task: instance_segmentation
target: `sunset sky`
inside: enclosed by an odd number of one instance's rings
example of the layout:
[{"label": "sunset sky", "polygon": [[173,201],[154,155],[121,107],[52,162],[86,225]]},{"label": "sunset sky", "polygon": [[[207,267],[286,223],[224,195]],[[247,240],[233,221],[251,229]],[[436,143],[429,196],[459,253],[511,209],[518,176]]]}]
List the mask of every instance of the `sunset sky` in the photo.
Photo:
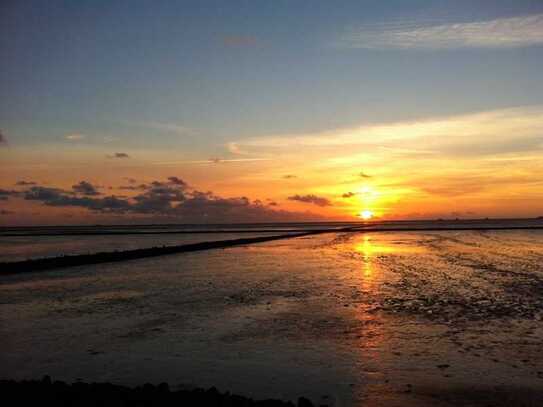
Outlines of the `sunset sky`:
[{"label": "sunset sky", "polygon": [[0,4],[0,225],[24,225],[164,222],[194,223],[329,220],[358,220],[361,213],[380,219],[531,217],[543,215],[543,6],[541,1],[186,1],[7,1]]}]

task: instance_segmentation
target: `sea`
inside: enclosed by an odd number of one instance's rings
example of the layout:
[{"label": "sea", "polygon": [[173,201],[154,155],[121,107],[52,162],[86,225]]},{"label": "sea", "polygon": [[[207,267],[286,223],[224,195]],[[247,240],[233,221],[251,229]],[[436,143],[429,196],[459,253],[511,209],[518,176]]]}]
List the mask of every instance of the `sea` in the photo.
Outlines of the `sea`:
[{"label": "sea", "polygon": [[275,235],[292,235],[280,240],[140,259],[14,274],[0,274],[0,379],[40,379],[44,374],[63,381],[108,382],[132,386],[147,383],[169,382],[171,388],[213,387],[258,399],[275,398],[294,401],[304,395],[320,406],[485,406],[543,406],[543,219],[461,220],[430,221],[224,225],[158,225],[4,228],[0,229],[0,263],[28,259]]}]

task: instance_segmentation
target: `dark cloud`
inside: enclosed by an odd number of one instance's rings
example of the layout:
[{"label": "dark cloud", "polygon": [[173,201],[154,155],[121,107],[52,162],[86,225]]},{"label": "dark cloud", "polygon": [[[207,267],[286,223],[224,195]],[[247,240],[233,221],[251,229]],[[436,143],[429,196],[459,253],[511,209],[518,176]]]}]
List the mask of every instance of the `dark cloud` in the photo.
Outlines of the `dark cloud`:
[{"label": "dark cloud", "polygon": [[0,210],[0,215],[5,215],[14,214],[14,212],[12,211],[7,210],[3,209]]},{"label": "dark cloud", "polygon": [[280,205],[278,203],[274,201],[272,201],[268,202],[268,205],[271,206],[276,206]]},{"label": "dark cloud", "polygon": [[130,203],[115,196],[107,196],[102,198],[80,197],[74,196],[71,191],[65,191],[61,189],[38,186],[34,186],[24,192],[24,199],[36,201],[40,201],[48,206],[71,206],[87,208],[91,210],[103,212],[124,212],[130,208]]},{"label": "dark cloud", "polygon": [[96,187],[92,185],[92,184],[86,181],[82,181],[77,184],[72,186],[73,191],[87,196],[93,196],[100,195],[101,193],[97,191]]},{"label": "dark cloud", "polygon": [[10,196],[10,191],[2,189],[0,189],[0,200],[4,200],[8,199],[8,196]]},{"label": "dark cloud", "polygon": [[0,131],[0,144],[8,143],[7,142],[7,140],[5,136],[3,131],[1,129]]},{"label": "dark cloud", "polygon": [[326,198],[317,196],[312,194],[304,195],[297,195],[299,194],[292,196],[288,197],[289,200],[297,201],[306,203],[310,203],[314,204],[318,206],[330,206],[331,202]]},{"label": "dark cloud", "polygon": [[362,171],[359,174],[360,177],[365,178],[371,178],[371,176]]},{"label": "dark cloud", "polygon": [[65,194],[70,193],[61,189],[48,187],[38,186],[34,186],[23,192],[24,199],[29,200],[33,200],[42,201],[45,203],[52,202],[56,200],[61,198]]},{"label": "dark cloud", "polygon": [[130,156],[126,153],[121,152],[117,152],[111,155],[106,155],[107,158],[112,159],[121,159],[130,158]]},{"label": "dark cloud", "polygon": [[15,196],[19,195],[19,193],[18,191],[10,190],[0,189],[0,200],[6,200],[11,196]]},{"label": "dark cloud", "polygon": [[16,183],[17,186],[27,186],[36,185],[36,182],[31,181],[27,181],[21,180]]},{"label": "dark cloud", "polygon": [[137,195],[133,198],[135,202],[132,206],[131,210],[141,213],[168,213],[173,209],[175,205],[187,199],[186,198],[184,191],[185,186],[178,184],[169,185],[165,183],[153,182],[151,187],[147,189],[144,193]]},{"label": "dark cloud", "polygon": [[138,185],[120,186],[119,189],[124,190],[140,191],[148,189],[150,187],[146,184],[142,184]]},{"label": "dark cloud", "polygon": [[297,176],[292,174],[287,174],[282,177],[284,179],[293,179],[297,178]]},{"label": "dark cloud", "polygon": [[170,176],[169,178],[168,176],[168,181],[173,184],[182,186],[186,186],[187,185],[184,181],[179,178],[175,176]]},{"label": "dark cloud", "polygon": [[[121,214],[136,214],[147,215],[167,220],[200,223],[205,222],[221,223],[234,222],[317,220],[322,220],[321,216],[308,213],[291,212],[272,209],[274,202],[266,204],[259,200],[252,201],[246,197],[223,198],[210,192],[203,192],[191,188],[182,180],[176,177],[169,177],[166,182],[154,181],[148,184],[142,184],[146,188],[134,196],[128,197],[111,195],[105,197],[87,196],[79,196],[71,190],[39,186],[32,186],[20,193],[23,198],[27,200],[39,201],[48,206],[83,207],[95,212]],[[316,198],[313,203],[321,205],[328,200]],[[11,191],[5,191],[6,195],[11,195]],[[83,181],[75,185],[81,186]]]},{"label": "dark cloud", "polygon": [[352,192],[348,192],[343,194],[342,193],[342,198],[350,198],[356,195],[356,193]]}]

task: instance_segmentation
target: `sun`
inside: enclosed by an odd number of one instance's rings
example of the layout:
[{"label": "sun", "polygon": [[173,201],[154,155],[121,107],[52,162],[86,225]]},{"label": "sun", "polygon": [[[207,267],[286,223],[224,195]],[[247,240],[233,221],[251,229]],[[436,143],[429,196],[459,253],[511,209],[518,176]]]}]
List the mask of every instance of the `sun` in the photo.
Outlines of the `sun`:
[{"label": "sun", "polygon": [[364,210],[359,213],[359,217],[363,219],[363,220],[367,220],[371,219],[374,215],[372,211],[368,210]]}]

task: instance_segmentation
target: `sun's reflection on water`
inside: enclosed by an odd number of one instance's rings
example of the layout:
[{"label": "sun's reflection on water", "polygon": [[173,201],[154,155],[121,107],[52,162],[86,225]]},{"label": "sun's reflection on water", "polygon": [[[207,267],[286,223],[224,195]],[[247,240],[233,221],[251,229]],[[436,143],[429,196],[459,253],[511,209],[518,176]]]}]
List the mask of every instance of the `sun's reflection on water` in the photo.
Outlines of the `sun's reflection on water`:
[{"label": "sun's reflection on water", "polygon": [[374,248],[371,242],[371,235],[364,235],[362,242],[357,244],[355,247],[355,251],[362,254],[363,258],[363,275],[365,280],[370,279],[373,274],[372,263],[371,259],[373,252]]},{"label": "sun's reflection on water", "polygon": [[390,254],[402,252],[412,251],[407,248],[396,245],[383,243],[383,240],[380,240],[376,245],[375,240],[372,236],[368,234],[363,234],[361,241],[355,242],[355,251],[362,254],[366,260],[376,256],[378,254]]},{"label": "sun's reflection on water", "polygon": [[354,251],[362,255],[363,267],[363,274],[364,280],[369,281],[374,280],[375,276],[375,258],[380,255],[395,253],[399,250],[392,245],[388,245],[380,243],[376,244],[374,238],[368,234],[364,234],[361,239],[355,242],[354,247]]}]

